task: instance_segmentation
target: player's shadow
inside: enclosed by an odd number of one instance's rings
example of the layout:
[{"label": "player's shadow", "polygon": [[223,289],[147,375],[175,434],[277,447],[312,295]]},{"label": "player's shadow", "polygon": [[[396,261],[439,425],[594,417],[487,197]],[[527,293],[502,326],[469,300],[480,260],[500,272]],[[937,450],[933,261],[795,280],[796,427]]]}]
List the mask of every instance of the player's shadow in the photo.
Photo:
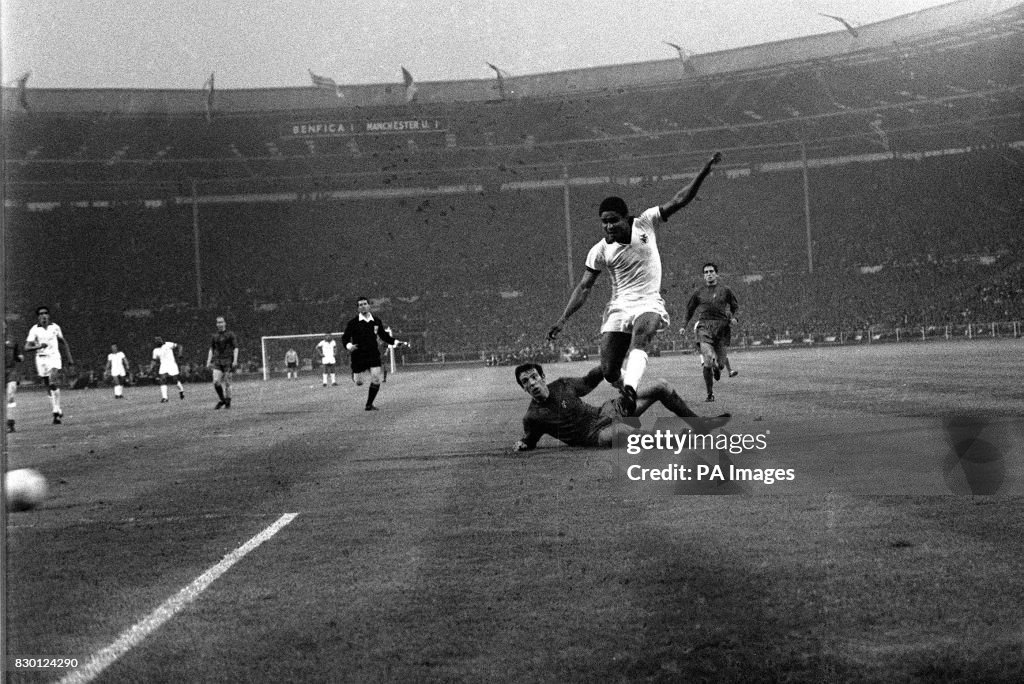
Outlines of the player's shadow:
[{"label": "player's shadow", "polygon": [[1001,437],[999,427],[983,416],[951,416],[944,419],[943,424],[950,450],[943,459],[942,469],[946,484],[953,493],[967,495],[993,495],[998,493],[1007,480],[1007,461],[1002,450],[998,444],[1004,441]]}]

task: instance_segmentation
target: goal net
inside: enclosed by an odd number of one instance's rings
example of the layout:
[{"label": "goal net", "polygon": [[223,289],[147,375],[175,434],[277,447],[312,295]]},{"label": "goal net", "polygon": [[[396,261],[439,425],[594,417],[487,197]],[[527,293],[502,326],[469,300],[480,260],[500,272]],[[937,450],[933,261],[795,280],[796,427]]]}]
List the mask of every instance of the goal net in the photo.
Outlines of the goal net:
[{"label": "goal net", "polygon": [[[303,334],[263,336],[261,340],[263,379],[268,380],[272,377],[285,377],[287,372],[285,357],[288,351],[294,349],[299,358],[298,369],[301,374],[319,373],[320,357],[316,350],[317,343],[323,339],[325,332]],[[336,359],[339,370],[348,367],[348,353],[341,343],[342,332],[330,333],[338,344]],[[396,370],[396,358],[394,348],[388,347],[385,354],[382,350],[382,358],[389,367],[388,372],[393,374]]]}]

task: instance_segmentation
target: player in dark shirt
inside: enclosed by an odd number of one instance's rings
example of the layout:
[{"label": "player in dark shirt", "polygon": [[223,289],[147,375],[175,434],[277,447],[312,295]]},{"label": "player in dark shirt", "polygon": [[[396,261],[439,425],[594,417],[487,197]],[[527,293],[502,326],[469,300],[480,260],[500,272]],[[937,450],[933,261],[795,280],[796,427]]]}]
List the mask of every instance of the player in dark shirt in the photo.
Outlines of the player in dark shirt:
[{"label": "player in dark shirt", "polygon": [[[583,377],[561,378],[547,383],[541,365],[536,363],[525,363],[514,369],[517,382],[533,399],[523,419],[524,435],[513,447],[514,451],[533,450],[543,435],[547,434],[571,446],[596,447],[612,447],[619,436],[636,432],[638,427],[626,423],[618,399],[610,399],[598,407],[580,399],[599,385],[603,378],[602,366],[596,366]],[[724,414],[714,419],[698,417],[678,394],[665,380],[661,379],[639,391],[636,412],[638,417],[655,403],[660,402],[677,416],[688,419],[696,430],[702,431],[721,426],[730,415]]]},{"label": "player in dark shirt", "polygon": [[19,344],[8,333],[6,320],[4,324],[5,340],[5,371],[6,393],[6,424],[8,432],[15,432],[14,410],[16,406],[15,398],[18,385],[18,364],[24,360],[24,355]]},{"label": "player in dark shirt", "polygon": [[219,399],[214,409],[231,408],[231,396],[230,383],[231,375],[238,364],[238,355],[239,351],[235,334],[227,329],[225,317],[221,316],[216,319],[217,330],[212,336],[206,365],[212,369],[214,387]]},{"label": "player in dark shirt", "polygon": [[[728,365],[727,347],[731,344],[731,324],[737,322],[736,316],[739,306],[737,299],[729,287],[719,284],[717,264],[707,262],[702,269],[705,285],[696,290],[689,299],[684,326],[696,315],[697,321],[695,331],[696,339],[702,356],[703,374],[707,395],[706,401],[710,402],[714,401],[713,386],[715,381],[719,380],[721,369]],[[729,376],[733,377],[739,373],[729,367]]]},{"label": "player in dark shirt", "polygon": [[378,410],[374,403],[384,376],[382,370],[382,362],[378,345],[378,339],[390,346],[408,344],[392,337],[382,320],[371,313],[369,301],[365,296],[357,299],[358,315],[347,323],[342,336],[342,344],[349,350],[352,375],[358,386],[363,384],[366,372],[371,376],[365,410],[370,411]]}]

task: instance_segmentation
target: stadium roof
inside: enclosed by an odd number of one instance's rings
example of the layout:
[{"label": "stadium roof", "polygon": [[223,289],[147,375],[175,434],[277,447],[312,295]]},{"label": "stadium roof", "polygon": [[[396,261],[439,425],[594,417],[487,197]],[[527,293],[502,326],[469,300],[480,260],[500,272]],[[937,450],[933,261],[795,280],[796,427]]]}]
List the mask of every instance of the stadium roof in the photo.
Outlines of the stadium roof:
[{"label": "stadium roof", "polygon": [[545,98],[628,89],[674,86],[689,79],[755,77],[802,64],[822,62],[845,64],[867,63],[891,58],[894,52],[911,49],[941,52],[1004,35],[1024,33],[1024,4],[1018,0],[963,0],[847,30],[693,56],[639,63],[482,80],[416,82],[414,98],[406,84],[345,85],[260,89],[192,89],[188,90],[142,89],[37,89],[28,87],[3,89],[2,108],[8,116],[24,112],[55,113],[160,114],[200,115],[212,110],[222,114],[269,111],[342,110],[357,107],[419,105]]}]

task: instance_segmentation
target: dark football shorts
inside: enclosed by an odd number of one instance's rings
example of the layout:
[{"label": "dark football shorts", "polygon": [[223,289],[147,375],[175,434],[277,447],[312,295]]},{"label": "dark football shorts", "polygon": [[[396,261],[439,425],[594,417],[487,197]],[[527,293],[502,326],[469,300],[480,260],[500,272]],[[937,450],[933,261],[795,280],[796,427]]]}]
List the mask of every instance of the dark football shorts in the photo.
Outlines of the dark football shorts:
[{"label": "dark football shorts", "polygon": [[353,374],[358,374],[368,371],[372,368],[382,366],[382,362],[379,353],[374,354],[360,355],[353,355],[351,359],[351,369]]},{"label": "dark football shorts", "polygon": [[705,343],[713,347],[724,346],[731,346],[731,327],[729,321],[721,320],[701,320],[698,324],[696,330],[696,335],[698,343]]}]

